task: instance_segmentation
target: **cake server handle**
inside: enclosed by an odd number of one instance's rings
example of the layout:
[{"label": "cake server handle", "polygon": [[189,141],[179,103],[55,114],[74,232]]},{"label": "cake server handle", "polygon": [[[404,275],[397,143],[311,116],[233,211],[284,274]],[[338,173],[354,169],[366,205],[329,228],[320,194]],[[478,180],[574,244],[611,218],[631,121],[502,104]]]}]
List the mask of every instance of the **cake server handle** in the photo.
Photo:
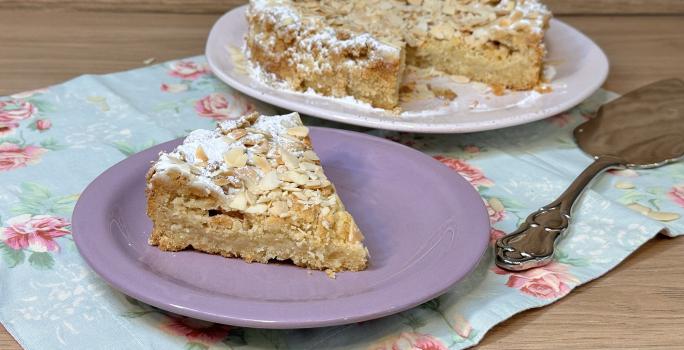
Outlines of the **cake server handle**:
[{"label": "cake server handle", "polygon": [[620,167],[625,163],[621,158],[610,156],[600,156],[580,174],[556,200],[529,215],[516,231],[497,240],[495,248],[496,252],[495,259],[496,265],[506,270],[519,271],[546,265],[552,261],[556,244],[559,239],[568,228],[572,206],[595,177],[606,169]]}]

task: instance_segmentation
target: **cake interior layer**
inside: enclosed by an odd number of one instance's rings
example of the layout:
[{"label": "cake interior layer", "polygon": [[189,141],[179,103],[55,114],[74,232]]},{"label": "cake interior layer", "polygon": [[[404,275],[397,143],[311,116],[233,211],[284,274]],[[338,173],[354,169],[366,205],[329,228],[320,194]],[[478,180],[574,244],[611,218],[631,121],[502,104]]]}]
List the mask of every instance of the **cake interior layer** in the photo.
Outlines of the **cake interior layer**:
[{"label": "cake interior layer", "polygon": [[157,187],[149,192],[148,205],[148,215],[153,219],[154,227],[149,243],[167,251],[177,251],[192,247],[197,250],[229,257],[239,257],[249,262],[265,263],[273,259],[282,261],[289,260],[299,266],[322,270],[327,269],[334,271],[347,270],[356,271],[363,270],[367,264],[367,251],[359,241],[352,242],[327,235],[306,234],[290,220],[273,216],[249,214],[236,211],[228,212],[212,209],[220,207],[213,197],[198,197],[192,194]]},{"label": "cake interior layer", "polygon": [[428,40],[419,47],[407,47],[407,64],[423,68],[433,67],[448,74],[464,76],[476,81],[518,90],[524,90],[531,89],[538,85],[541,78],[541,69],[544,52],[542,45],[528,46],[510,46],[497,41],[488,41],[475,48],[471,45],[466,44],[462,38],[453,38],[449,40]]}]

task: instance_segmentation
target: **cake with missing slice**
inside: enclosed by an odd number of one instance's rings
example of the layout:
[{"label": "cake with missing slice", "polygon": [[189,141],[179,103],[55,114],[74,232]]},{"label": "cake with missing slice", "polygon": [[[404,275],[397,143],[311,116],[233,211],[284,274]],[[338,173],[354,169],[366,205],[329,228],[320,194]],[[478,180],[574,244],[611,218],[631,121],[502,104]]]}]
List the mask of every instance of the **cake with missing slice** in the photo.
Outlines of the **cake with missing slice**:
[{"label": "cake with missing slice", "polygon": [[222,121],[215,130],[195,130],[171,153],[162,153],[147,174],[147,213],[154,225],[148,242],[166,251],[177,251],[191,247],[199,251],[231,257],[239,257],[250,262],[266,263],[270,260],[289,260],[302,267],[332,271],[352,270],[357,271],[365,269],[368,262],[368,252],[362,243],[364,237],[349,212],[345,209],[332,183],[328,180],[312,147],[307,128],[303,126],[297,113],[274,116],[264,116],[254,113],[236,120]]},{"label": "cake with missing slice", "polygon": [[267,81],[284,82],[288,88],[298,91],[313,90],[320,94],[336,97],[350,96],[376,107],[391,109],[397,107],[402,80],[406,66],[433,68],[448,74],[464,76],[472,80],[490,84],[498,90],[505,88],[520,90],[532,89],[541,82],[543,60],[545,53],[543,39],[552,13],[538,0],[251,0],[247,15],[246,56]]}]

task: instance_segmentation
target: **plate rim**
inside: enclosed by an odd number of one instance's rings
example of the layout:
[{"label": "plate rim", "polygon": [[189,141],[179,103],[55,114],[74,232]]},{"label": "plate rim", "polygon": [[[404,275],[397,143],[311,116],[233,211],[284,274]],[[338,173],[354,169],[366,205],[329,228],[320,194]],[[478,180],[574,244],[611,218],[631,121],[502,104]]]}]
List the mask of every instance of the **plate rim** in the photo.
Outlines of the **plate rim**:
[{"label": "plate rim", "polygon": [[[122,160],[113,165],[96,177],[82,192],[74,208],[71,220],[72,224],[72,233],[78,252],[88,265],[94,271],[111,287],[129,296],[161,309],[185,316],[227,325],[267,329],[294,329],[333,326],[365,321],[387,316],[413,308],[446,292],[472,273],[486,255],[488,247],[490,223],[484,202],[480,200],[468,204],[476,206],[481,217],[479,222],[468,226],[482,225],[483,233],[473,238],[474,252],[480,251],[462,275],[450,279],[440,287],[409,303],[379,311],[359,313],[351,317],[293,321],[283,320],[275,321],[233,317],[229,315],[212,313],[166,302],[149,296],[150,287],[131,288],[129,284],[121,282],[120,272],[108,272],[106,263],[97,261],[97,257],[87,249],[89,235],[80,233],[88,231],[83,222],[88,216],[88,208],[84,208],[84,203],[91,202],[93,196],[103,203],[107,198],[100,198],[99,183],[118,168],[129,162],[134,161],[134,157],[143,158],[149,153],[160,148],[170,149],[183,138],[178,138],[154,146]],[[372,135],[346,130],[311,126],[312,132],[329,132],[369,139],[375,142],[382,142],[425,157],[433,158],[424,153],[404,145]],[[466,194],[474,199],[482,199],[480,195],[460,174],[453,172],[455,181],[468,184]],[[169,281],[162,276],[149,269],[142,269],[143,272],[152,274],[156,280]],[[176,282],[172,284],[186,291],[191,288]],[[229,302],[235,298],[225,297],[223,302]],[[140,265],[138,261],[134,265]]]},{"label": "plate rim", "polygon": [[283,108],[319,118],[348,124],[380,129],[409,132],[432,133],[465,133],[500,129],[541,120],[556,115],[572,108],[584,101],[602,86],[607,78],[610,66],[608,58],[601,48],[593,40],[577,29],[566,23],[555,18],[550,19],[551,25],[558,26],[589,43],[592,51],[596,54],[601,64],[591,69],[600,69],[593,75],[597,78],[583,90],[570,99],[566,99],[562,102],[535,112],[530,111],[498,120],[481,122],[476,121],[464,122],[440,123],[415,122],[403,120],[387,121],[373,118],[353,117],[337,114],[334,109],[310,106],[290,101],[282,97],[274,96],[265,91],[247,86],[232,78],[231,75],[218,68],[218,63],[213,60],[213,47],[212,43],[219,35],[217,27],[231,16],[238,12],[245,11],[248,5],[242,5],[227,12],[218,19],[212,27],[207,38],[204,53],[210,68],[215,76],[231,87],[251,97],[278,107]]}]

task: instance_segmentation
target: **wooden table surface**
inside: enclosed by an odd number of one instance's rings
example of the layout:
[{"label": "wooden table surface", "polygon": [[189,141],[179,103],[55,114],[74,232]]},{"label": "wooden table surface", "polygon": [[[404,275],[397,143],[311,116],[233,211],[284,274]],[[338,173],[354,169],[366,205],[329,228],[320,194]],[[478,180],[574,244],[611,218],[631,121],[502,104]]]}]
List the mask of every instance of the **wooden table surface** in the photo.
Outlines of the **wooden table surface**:
[{"label": "wooden table surface", "polygon": [[[614,270],[599,279],[578,288],[565,298],[550,306],[522,313],[494,328],[481,343],[481,349],[510,349],[683,348],[684,340],[684,265],[680,262],[684,248],[684,238],[676,239],[657,237],[640,249]],[[92,12],[69,10],[57,11],[0,9],[0,96],[58,83],[84,73],[108,73],[142,66],[145,60],[153,58],[158,62],[203,53],[204,42],[210,26],[218,18],[217,14],[183,14]],[[591,37],[606,51],[611,63],[611,70],[604,88],[623,93],[660,78],[684,77],[684,15],[639,16],[592,15],[588,16],[558,16]],[[21,348],[0,325],[0,350],[13,350]]]}]

